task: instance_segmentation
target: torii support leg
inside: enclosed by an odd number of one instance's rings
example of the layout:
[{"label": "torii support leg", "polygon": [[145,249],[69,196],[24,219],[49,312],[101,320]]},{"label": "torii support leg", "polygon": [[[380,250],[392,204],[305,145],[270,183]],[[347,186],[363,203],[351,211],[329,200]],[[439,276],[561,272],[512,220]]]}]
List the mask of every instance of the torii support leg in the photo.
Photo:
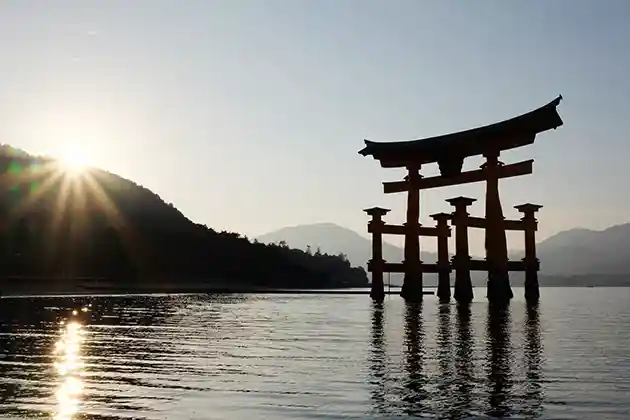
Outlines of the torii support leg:
[{"label": "torii support leg", "polygon": [[540,297],[538,278],[539,262],[536,255],[536,250],[535,233],[537,229],[537,222],[535,214],[542,206],[527,203],[514,207],[523,214],[522,220],[524,225],[525,243],[525,258],[523,259],[525,266],[525,297],[527,302],[537,302]]},{"label": "torii support leg", "polygon": [[475,199],[464,197],[459,197],[447,200],[452,205],[456,207],[452,217],[452,222],[455,226],[455,244],[456,250],[453,259],[453,264],[456,272],[454,297],[457,302],[462,303],[470,303],[473,299],[473,291],[470,273],[470,260],[468,240],[468,216],[467,207],[475,201]]},{"label": "torii support leg", "polygon": [[420,204],[419,201],[419,190],[414,186],[416,181],[420,178],[419,167],[408,167],[408,174],[409,182],[407,210],[407,220],[405,224],[406,228],[404,251],[404,261],[405,271],[403,284],[400,295],[407,301],[416,302],[421,301],[423,297],[422,271],[420,257],[419,236],[418,231],[420,226],[419,221]]},{"label": "torii support leg", "polygon": [[383,301],[385,296],[384,289],[383,275],[385,262],[382,255],[382,228],[385,224],[382,219],[389,211],[389,209],[375,207],[364,210],[368,215],[372,216],[372,219],[369,223],[369,229],[372,233],[372,257],[369,263],[372,274],[371,291],[370,296],[374,301],[381,302]]},{"label": "torii support leg", "polygon": [[451,215],[444,213],[430,215],[436,221],[439,232],[437,239],[437,245],[438,259],[437,263],[438,269],[438,281],[437,296],[441,302],[448,302],[451,298],[450,275],[451,270],[448,252],[448,238],[450,231],[448,223],[451,217]]},{"label": "torii support leg", "polygon": [[507,245],[504,222],[504,218],[499,195],[498,184],[498,169],[500,165],[498,158],[499,154],[497,153],[489,153],[485,155],[487,162],[483,165],[487,174],[486,189],[486,238],[485,243],[488,268],[487,296],[489,301],[497,303],[502,303],[509,302],[513,296],[509,281]]}]

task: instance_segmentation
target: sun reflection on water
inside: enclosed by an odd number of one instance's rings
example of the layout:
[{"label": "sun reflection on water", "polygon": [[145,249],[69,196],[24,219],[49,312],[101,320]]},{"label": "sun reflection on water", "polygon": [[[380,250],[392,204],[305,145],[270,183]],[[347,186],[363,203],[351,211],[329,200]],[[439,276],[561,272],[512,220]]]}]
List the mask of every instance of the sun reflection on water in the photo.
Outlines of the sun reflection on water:
[{"label": "sun reflection on water", "polygon": [[84,331],[81,324],[76,321],[62,322],[62,335],[59,340],[55,343],[54,354],[56,358],[54,366],[57,371],[61,383],[56,393],[57,401],[57,411],[54,417],[55,420],[71,420],[78,409],[82,394],[83,388],[81,377],[83,364],[81,358],[81,344],[84,338]]}]

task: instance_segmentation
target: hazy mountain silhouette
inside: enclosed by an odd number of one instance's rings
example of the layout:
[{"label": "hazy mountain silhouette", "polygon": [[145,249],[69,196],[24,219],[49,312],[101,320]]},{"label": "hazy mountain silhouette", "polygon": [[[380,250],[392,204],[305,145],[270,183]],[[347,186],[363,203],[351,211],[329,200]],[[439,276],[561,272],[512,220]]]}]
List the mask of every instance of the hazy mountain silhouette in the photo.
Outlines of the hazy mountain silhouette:
[{"label": "hazy mountain silhouette", "polygon": [[[277,243],[284,240],[289,246],[306,250],[309,246],[314,252],[318,247],[323,252],[335,254],[343,253],[353,265],[364,266],[371,256],[371,244],[370,240],[354,231],[332,223],[318,223],[314,224],[286,227],[260,236],[255,239],[265,243]],[[389,243],[384,242],[383,247],[384,258],[389,261],[401,260],[403,255],[402,249]]]},{"label": "hazy mountain silhouette", "polygon": [[[80,276],[104,278],[121,288],[141,284],[150,286],[158,283],[175,285],[186,282],[235,286],[276,287],[329,287],[366,285],[367,278],[363,269],[351,267],[347,259],[325,254],[310,255],[303,251],[251,242],[237,233],[213,230],[207,226],[193,223],[171,204],[165,202],[155,193],[126,179],[99,169],[90,168],[83,173],[70,173],[55,159],[33,156],[4,144],[0,151],[0,278],[75,278]],[[0,286],[1,290],[23,281],[15,280]]]},{"label": "hazy mountain silhouette", "polygon": [[538,244],[538,254],[541,261],[541,272],[550,275],[561,275],[566,276],[595,274],[600,275],[630,275],[630,223],[610,227],[600,231],[585,229],[573,229],[561,232],[545,240]]},{"label": "hazy mountain silhouette", "polygon": [[[609,285],[630,284],[630,224],[625,224],[598,231],[579,228],[561,232],[537,244],[537,252],[541,262],[541,284],[554,285],[573,285],[594,284]],[[313,250],[320,249],[331,254],[344,253],[353,265],[365,267],[366,263],[371,257],[371,243],[369,238],[363,236],[352,230],[330,223],[315,224],[286,227],[258,237],[261,242],[274,243],[284,241],[291,246],[302,249],[309,247]],[[402,261],[403,248],[384,242],[383,247],[384,258],[388,261]],[[473,281],[476,286],[484,286],[488,275],[481,272],[472,272]],[[436,262],[437,256],[432,252],[422,252],[421,259],[426,262]],[[522,273],[512,273],[511,278],[514,285],[520,285],[523,280]],[[425,274],[425,285],[430,286],[436,282],[435,275]],[[512,259],[519,259],[523,257],[523,251],[515,250],[510,253]],[[401,284],[402,275],[392,275],[392,284]]]},{"label": "hazy mountain silhouette", "polygon": [[[366,268],[367,261],[371,258],[371,240],[350,229],[331,223],[318,223],[314,224],[286,227],[260,236],[255,239],[265,243],[278,243],[282,241],[286,242],[289,246],[305,250],[309,248],[314,251],[319,249],[330,254],[345,254],[352,265]],[[384,241],[383,246],[383,256],[386,261],[395,262],[403,261],[403,249]],[[425,262],[436,262],[437,254],[433,252],[421,252],[421,260]],[[401,284],[402,275],[391,275],[392,284]]]}]

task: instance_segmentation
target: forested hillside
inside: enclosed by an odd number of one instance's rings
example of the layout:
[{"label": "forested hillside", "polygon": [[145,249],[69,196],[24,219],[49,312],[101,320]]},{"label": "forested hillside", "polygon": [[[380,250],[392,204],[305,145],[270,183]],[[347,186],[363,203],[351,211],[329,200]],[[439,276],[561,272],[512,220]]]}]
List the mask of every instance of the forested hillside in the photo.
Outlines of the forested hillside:
[{"label": "forested hillside", "polygon": [[155,193],[126,179],[99,169],[86,169],[79,172],[70,171],[54,159],[32,156],[4,144],[0,149],[0,170],[2,174],[0,204],[1,229],[0,260],[3,277],[45,277],[56,278],[101,277],[122,285],[185,281],[193,280],[209,284],[219,282],[232,284],[277,287],[329,287],[365,285],[368,280],[362,268],[352,268],[346,258],[324,254],[311,254],[279,245],[256,243],[238,234],[193,223],[171,204],[166,203]]}]

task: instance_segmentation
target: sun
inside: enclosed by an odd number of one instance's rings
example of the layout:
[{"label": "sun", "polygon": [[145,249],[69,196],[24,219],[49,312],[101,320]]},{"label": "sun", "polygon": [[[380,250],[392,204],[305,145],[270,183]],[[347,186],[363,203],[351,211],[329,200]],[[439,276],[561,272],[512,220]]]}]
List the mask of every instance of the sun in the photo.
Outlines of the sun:
[{"label": "sun", "polygon": [[61,156],[60,162],[63,168],[66,172],[73,173],[81,173],[85,171],[88,165],[87,153],[79,148],[72,148],[66,148],[63,152]]}]

